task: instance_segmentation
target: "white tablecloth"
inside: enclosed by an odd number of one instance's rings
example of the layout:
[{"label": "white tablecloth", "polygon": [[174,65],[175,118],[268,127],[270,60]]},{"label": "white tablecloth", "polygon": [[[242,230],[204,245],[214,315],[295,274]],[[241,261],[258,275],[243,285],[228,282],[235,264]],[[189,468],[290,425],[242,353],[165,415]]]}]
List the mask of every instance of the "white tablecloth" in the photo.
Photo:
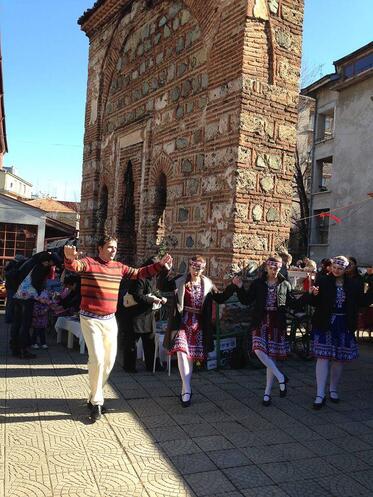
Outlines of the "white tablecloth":
[{"label": "white tablecloth", "polygon": [[62,331],[67,329],[68,333],[68,339],[67,344],[68,348],[73,348],[73,338],[74,336],[79,339],[80,349],[80,353],[83,354],[85,353],[85,345],[84,338],[82,333],[80,324],[80,320],[70,317],[59,317],[56,322],[55,327],[57,334],[57,343],[60,343],[62,338]]}]

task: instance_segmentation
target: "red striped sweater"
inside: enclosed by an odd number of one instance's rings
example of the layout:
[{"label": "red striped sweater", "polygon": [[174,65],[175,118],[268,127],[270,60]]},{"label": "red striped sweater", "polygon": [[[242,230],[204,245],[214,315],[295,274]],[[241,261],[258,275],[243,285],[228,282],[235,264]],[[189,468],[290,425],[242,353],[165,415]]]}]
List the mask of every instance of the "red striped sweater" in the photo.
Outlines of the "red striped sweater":
[{"label": "red striped sweater", "polygon": [[79,260],[69,260],[65,259],[65,268],[71,271],[81,273],[81,310],[87,311],[99,315],[108,315],[116,312],[118,295],[120,283],[122,278],[137,279],[152,277],[162,269],[161,263],[157,263],[137,269],[125,265],[116,261],[112,261],[106,262],[98,257],[95,258],[87,257]]}]

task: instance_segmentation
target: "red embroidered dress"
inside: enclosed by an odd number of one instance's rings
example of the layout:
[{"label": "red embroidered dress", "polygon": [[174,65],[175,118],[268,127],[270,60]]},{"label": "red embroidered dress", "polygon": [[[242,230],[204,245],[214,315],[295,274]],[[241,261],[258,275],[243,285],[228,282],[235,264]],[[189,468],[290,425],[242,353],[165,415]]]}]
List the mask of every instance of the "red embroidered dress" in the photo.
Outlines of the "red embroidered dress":
[{"label": "red embroidered dress", "polygon": [[265,309],[265,313],[262,321],[258,328],[254,329],[252,333],[252,351],[260,350],[266,353],[270,357],[274,359],[285,359],[289,351],[289,345],[286,339],[286,329],[281,328],[279,324],[277,308],[277,285],[269,286],[268,287],[267,299]]},{"label": "red embroidered dress", "polygon": [[185,287],[184,304],[184,309],[180,328],[175,337],[174,343],[169,352],[169,354],[174,354],[178,352],[182,352],[186,353],[188,358],[197,361],[201,361],[205,359],[203,347],[202,315],[203,295],[203,283],[197,285],[191,284],[187,284]]}]

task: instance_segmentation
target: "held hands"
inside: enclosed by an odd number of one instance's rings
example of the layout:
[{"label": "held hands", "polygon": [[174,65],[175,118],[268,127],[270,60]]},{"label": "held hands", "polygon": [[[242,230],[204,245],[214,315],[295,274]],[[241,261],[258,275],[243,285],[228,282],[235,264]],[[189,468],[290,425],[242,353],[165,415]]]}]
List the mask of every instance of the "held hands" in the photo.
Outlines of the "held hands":
[{"label": "held hands", "polygon": [[241,288],[243,284],[243,283],[240,277],[236,276],[235,276],[232,281],[233,284],[239,288]]},{"label": "held hands", "polygon": [[153,303],[156,304],[162,305],[166,303],[167,301],[168,300],[164,297],[161,297],[159,298],[155,296],[153,298]]},{"label": "held hands", "polygon": [[168,270],[170,270],[172,268],[173,260],[171,255],[169,254],[165,254],[160,261],[160,264],[166,268]]},{"label": "held hands", "polygon": [[75,260],[77,257],[77,251],[75,246],[67,245],[65,245],[64,248],[64,255],[67,260]]}]

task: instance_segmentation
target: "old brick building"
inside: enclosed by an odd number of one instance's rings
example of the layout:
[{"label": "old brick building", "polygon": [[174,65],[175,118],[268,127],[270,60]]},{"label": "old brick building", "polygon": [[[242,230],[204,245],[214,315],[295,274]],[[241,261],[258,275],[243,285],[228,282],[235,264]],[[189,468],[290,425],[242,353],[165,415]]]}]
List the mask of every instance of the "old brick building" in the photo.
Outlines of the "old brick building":
[{"label": "old brick building", "polygon": [[153,253],[159,245],[167,242],[179,268],[183,269],[189,254],[202,253],[208,257],[208,274],[220,281],[232,264],[247,259],[261,260],[288,239],[291,206],[291,182],[295,150],[303,0],[99,0],[79,21],[90,41],[81,214],[81,236],[86,249],[93,253],[95,239],[104,229],[117,233],[119,240],[119,256],[133,262]]}]

